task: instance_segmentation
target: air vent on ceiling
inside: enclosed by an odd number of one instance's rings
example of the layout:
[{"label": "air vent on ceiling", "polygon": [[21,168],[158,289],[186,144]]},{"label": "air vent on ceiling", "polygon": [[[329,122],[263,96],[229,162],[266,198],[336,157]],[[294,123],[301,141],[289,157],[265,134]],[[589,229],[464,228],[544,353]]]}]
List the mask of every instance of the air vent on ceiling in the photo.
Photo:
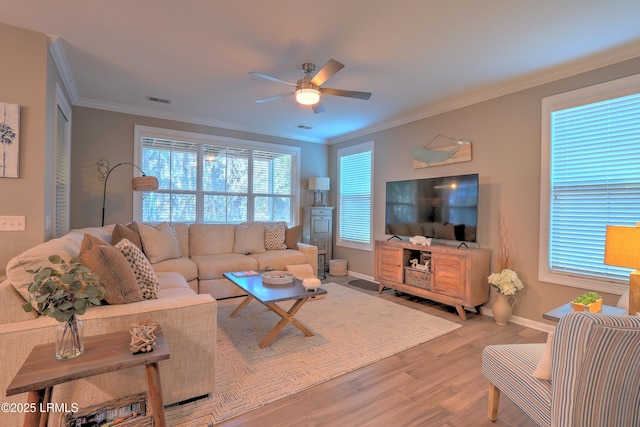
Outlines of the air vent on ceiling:
[{"label": "air vent on ceiling", "polygon": [[170,104],[171,101],[167,99],[159,98],[160,97],[147,96],[146,99],[150,101],[155,102],[167,104]]},{"label": "air vent on ceiling", "polygon": [[296,127],[300,129],[309,130],[313,128],[311,126],[303,125],[297,125]]}]

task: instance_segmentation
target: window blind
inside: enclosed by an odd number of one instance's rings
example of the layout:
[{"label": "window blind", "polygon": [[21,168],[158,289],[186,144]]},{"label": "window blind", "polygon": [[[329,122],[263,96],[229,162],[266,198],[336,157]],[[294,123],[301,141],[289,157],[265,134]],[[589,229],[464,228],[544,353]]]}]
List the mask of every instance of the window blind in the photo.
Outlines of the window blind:
[{"label": "window blind", "polygon": [[70,154],[69,121],[68,117],[62,109],[58,105],[56,119],[55,150],[55,210],[54,237],[60,237],[69,232],[70,228],[70,213],[69,209],[70,191]]},{"label": "window blind", "polygon": [[635,225],[640,219],[640,115],[640,94],[635,94],[551,112],[550,214],[549,235],[549,266],[552,272],[578,276],[628,282],[630,269],[608,266],[603,264],[606,225]]},{"label": "window blind", "polygon": [[141,195],[142,221],[155,222],[165,221],[195,223],[237,223],[247,221],[281,221],[292,223],[294,216],[294,208],[297,204],[297,154],[290,150],[284,152],[248,147],[237,147],[150,137],[141,137],[142,169],[149,175],[158,176],[159,190]]},{"label": "window blind", "polygon": [[371,249],[371,241],[372,176],[373,144],[367,143],[345,149],[339,150],[339,197],[338,234],[338,244]]}]

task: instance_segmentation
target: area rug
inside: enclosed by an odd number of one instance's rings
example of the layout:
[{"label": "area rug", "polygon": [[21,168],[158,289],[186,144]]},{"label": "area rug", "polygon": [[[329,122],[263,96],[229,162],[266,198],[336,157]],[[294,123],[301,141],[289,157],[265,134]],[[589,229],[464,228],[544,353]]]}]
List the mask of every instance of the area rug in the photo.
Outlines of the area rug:
[{"label": "area rug", "polygon": [[258,343],[281,318],[254,300],[236,317],[230,319],[229,314],[239,304],[240,298],[218,301],[218,320],[215,393],[209,397],[174,408],[167,408],[167,419],[172,425],[181,426],[212,425],[258,408],[435,338],[459,328],[458,324],[399,305],[366,293],[333,283],[322,285],[328,292],[326,298],[307,302],[296,317],[316,335],[307,337],[293,325],[288,325],[271,345],[263,349],[258,349]]}]

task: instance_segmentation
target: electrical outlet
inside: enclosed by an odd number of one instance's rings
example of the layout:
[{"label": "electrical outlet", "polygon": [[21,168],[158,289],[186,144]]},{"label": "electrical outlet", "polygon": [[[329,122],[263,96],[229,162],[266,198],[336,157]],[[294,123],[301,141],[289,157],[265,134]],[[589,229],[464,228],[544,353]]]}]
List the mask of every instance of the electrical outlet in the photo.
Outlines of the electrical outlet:
[{"label": "electrical outlet", "polygon": [[25,216],[0,216],[0,231],[25,231]]}]

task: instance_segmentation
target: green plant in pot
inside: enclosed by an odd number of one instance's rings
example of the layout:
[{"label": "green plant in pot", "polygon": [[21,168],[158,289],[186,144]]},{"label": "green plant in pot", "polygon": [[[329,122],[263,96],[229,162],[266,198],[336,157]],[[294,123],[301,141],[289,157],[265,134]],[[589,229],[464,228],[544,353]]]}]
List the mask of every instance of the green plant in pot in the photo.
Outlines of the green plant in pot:
[{"label": "green plant in pot", "polygon": [[84,314],[91,305],[100,305],[106,291],[104,286],[99,282],[99,277],[75,258],[67,262],[57,255],[52,255],[48,259],[53,266],[47,266],[41,267],[36,270],[28,270],[33,276],[33,280],[28,289],[31,298],[21,307],[27,312],[35,310],[40,314],[52,317],[61,323],[56,329],[56,359],[66,359],[78,356],[84,351],[83,344],[82,323],[76,316]]},{"label": "green plant in pot", "polygon": [[601,312],[602,308],[602,299],[600,295],[595,292],[588,292],[577,297],[573,300],[571,305],[573,311]]}]

